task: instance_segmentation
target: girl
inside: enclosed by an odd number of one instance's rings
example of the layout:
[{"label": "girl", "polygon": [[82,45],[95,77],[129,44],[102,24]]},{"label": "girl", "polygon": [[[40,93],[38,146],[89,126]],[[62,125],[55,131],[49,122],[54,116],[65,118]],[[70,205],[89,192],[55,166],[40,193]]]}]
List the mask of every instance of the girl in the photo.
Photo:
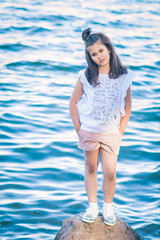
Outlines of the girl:
[{"label": "girl", "polygon": [[82,38],[85,44],[85,54],[88,65],[86,69],[80,71],[78,75],[78,79],[70,100],[70,113],[74,126],[79,138],[79,148],[84,151],[85,167],[85,186],[89,202],[89,206],[82,218],[84,222],[92,223],[98,216],[99,211],[97,203],[97,177],[98,157],[100,154],[103,176],[103,185],[104,203],[102,212],[105,225],[114,225],[116,221],[112,206],[112,203],[116,185],[116,164],[121,140],[131,114],[131,73],[121,62],[115,51],[114,47],[108,37],[101,33],[91,33],[90,27],[82,32]]}]

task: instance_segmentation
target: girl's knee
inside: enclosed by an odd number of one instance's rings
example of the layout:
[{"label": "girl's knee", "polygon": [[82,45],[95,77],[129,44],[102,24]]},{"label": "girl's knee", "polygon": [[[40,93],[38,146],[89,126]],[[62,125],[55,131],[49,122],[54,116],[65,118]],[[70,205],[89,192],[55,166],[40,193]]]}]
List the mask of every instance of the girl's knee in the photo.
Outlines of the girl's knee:
[{"label": "girl's knee", "polygon": [[103,173],[105,179],[110,181],[114,181],[116,178],[116,172],[114,171],[108,171],[110,172]]},{"label": "girl's knee", "polygon": [[97,164],[86,164],[86,166],[85,167],[87,172],[91,174],[95,173],[97,170]]}]

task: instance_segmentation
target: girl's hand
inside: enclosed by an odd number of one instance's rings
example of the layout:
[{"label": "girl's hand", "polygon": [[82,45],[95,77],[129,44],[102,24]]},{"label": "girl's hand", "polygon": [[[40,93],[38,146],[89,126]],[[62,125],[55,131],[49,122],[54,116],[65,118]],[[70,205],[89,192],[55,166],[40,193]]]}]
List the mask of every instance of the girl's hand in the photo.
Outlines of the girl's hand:
[{"label": "girl's hand", "polygon": [[119,131],[122,136],[123,136],[124,132],[120,130]]},{"label": "girl's hand", "polygon": [[76,128],[77,135],[78,134],[80,130],[80,126],[77,130]]},{"label": "girl's hand", "polygon": [[124,132],[120,130],[119,131],[123,138],[123,136]]}]

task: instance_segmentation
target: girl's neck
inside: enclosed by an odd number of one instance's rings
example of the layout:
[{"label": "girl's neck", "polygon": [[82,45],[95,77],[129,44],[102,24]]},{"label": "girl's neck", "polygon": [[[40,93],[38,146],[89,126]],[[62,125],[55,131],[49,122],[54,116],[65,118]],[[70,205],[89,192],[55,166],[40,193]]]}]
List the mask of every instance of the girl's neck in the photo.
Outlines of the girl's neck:
[{"label": "girl's neck", "polygon": [[103,67],[99,67],[98,71],[99,69],[99,73],[104,74],[108,74],[110,69],[109,67],[103,66],[105,67],[101,66]]}]

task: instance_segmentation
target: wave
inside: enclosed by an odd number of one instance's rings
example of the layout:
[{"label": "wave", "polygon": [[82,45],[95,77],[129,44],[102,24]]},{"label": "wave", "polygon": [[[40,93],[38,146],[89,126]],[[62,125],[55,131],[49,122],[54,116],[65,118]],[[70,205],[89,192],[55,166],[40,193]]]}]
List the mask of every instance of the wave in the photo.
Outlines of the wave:
[{"label": "wave", "polygon": [[46,71],[44,70],[51,71],[57,71],[72,72],[76,72],[80,71],[83,67],[82,65],[80,66],[75,65],[75,66],[69,64],[63,63],[54,62],[50,61],[17,61],[19,62],[14,62],[6,64],[5,67],[12,70],[20,70],[25,69],[33,71],[40,69],[42,71]]},{"label": "wave", "polygon": [[13,51],[20,51],[24,49],[34,49],[34,47],[18,43],[14,43],[16,44],[6,44],[0,45],[0,49],[4,50]]}]

